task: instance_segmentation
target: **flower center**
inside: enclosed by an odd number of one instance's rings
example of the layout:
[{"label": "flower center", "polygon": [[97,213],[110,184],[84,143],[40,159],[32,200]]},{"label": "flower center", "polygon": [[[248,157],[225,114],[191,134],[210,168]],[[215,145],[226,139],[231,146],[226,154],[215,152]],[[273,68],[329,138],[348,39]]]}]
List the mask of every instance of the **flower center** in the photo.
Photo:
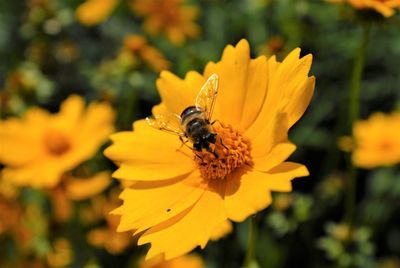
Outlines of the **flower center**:
[{"label": "flower center", "polygon": [[44,142],[47,149],[49,153],[55,156],[60,156],[66,153],[71,147],[70,143],[67,137],[62,133],[58,131],[54,130],[52,130],[45,134],[44,138]]},{"label": "flower center", "polygon": [[251,164],[251,157],[250,153],[251,149],[250,142],[247,138],[243,136],[229,125],[220,124],[219,126],[213,126],[213,133],[217,133],[217,137],[215,145],[211,147],[210,151],[203,150],[202,152],[196,152],[195,162],[198,167],[203,178],[207,180],[214,179],[223,179],[234,170],[244,164]]},{"label": "flower center", "polygon": [[381,150],[384,151],[390,151],[392,149],[393,145],[389,140],[382,140],[380,144],[379,145]]}]

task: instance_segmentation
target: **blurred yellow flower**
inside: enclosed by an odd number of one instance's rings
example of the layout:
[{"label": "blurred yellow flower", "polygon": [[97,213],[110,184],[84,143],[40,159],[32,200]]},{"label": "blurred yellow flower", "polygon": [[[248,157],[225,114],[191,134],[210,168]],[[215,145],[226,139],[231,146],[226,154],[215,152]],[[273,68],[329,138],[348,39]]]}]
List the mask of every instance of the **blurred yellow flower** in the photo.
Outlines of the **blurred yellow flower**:
[{"label": "blurred yellow flower", "polygon": [[85,178],[79,178],[70,176],[67,181],[63,184],[66,194],[70,200],[82,200],[87,199],[96,195],[100,193],[110,185],[111,181],[110,179],[111,177],[109,172],[100,172],[91,177]]},{"label": "blurred yellow flower", "polygon": [[292,195],[286,194],[280,194],[275,197],[273,205],[274,209],[278,210],[276,211],[281,211],[281,212],[286,210],[291,206],[292,206],[294,199]]},{"label": "blurred yellow flower", "polygon": [[329,2],[336,3],[348,3],[354,7],[356,9],[372,9],[378,12],[384,16],[385,17],[390,17],[395,14],[395,10],[396,8],[400,8],[400,0],[328,0]]},{"label": "blurred yellow flower", "polygon": [[200,32],[200,28],[194,21],[198,16],[198,11],[197,7],[184,5],[184,0],[131,0],[133,11],[140,16],[144,17],[144,29],[150,34],[154,35],[165,34],[168,39],[174,44],[179,45],[185,42],[188,37],[197,37]]},{"label": "blurred yellow flower", "polygon": [[16,199],[3,196],[0,192],[0,237],[5,236],[5,234],[10,234],[18,244],[23,244],[32,236],[28,229],[21,225],[21,221],[23,217],[23,210],[19,203],[18,203]]},{"label": "blurred yellow flower", "polygon": [[364,168],[375,168],[381,166],[391,166],[400,163],[400,140],[399,136],[400,130],[400,112],[394,112],[391,114],[375,113],[367,120],[361,120],[356,122],[353,129],[354,142],[355,146],[352,157],[354,165]]},{"label": "blurred yellow flower", "polygon": [[78,21],[82,24],[88,26],[93,26],[101,23],[108,18],[118,3],[118,0],[87,0],[80,5],[77,9],[75,14]]},{"label": "blurred yellow flower", "polygon": [[63,182],[51,189],[50,196],[52,201],[53,211],[53,215],[56,220],[60,222],[68,220],[71,216],[74,208],[71,202],[73,200],[77,201],[82,200],[88,199],[97,195],[104,191],[111,183],[111,177],[109,172],[101,172],[90,177],[80,178],[74,177],[70,175],[64,175],[62,179]]},{"label": "blurred yellow flower", "polygon": [[57,238],[54,242],[52,251],[46,256],[47,258],[47,263],[48,263],[50,267],[65,267],[70,266],[73,260],[73,251],[72,247],[70,243],[67,239],[63,238]]},{"label": "blurred yellow flower", "polygon": [[159,256],[147,261],[141,260],[139,264],[139,268],[201,268],[205,267],[205,266],[202,259],[197,255],[193,254],[188,254],[190,255],[184,255],[173,259],[168,261],[163,260],[163,258]]},{"label": "blurred yellow flower", "polygon": [[220,62],[210,62],[206,67],[203,75],[191,70],[183,80],[167,71],[162,72],[157,85],[162,100],[161,104],[153,108],[153,114],[163,114],[168,112],[179,114],[187,107],[193,105],[199,90],[209,77],[213,74],[219,75],[219,89],[212,120],[219,120],[212,127],[212,131],[219,137],[216,142],[214,152],[219,156],[207,151],[197,152],[197,158],[192,150],[182,144],[177,137],[151,127],[143,119],[134,123],[134,132],[122,132],[111,135],[114,144],[106,149],[105,154],[119,165],[119,169],[112,175],[117,179],[129,180],[133,183],[125,188],[120,197],[125,203],[113,212],[122,216],[118,231],[132,230],[135,234],[141,234],[137,244],[152,243],[146,258],[150,258],[163,253],[166,259],[171,259],[189,252],[198,245],[204,248],[211,236],[227,219],[239,222],[267,207],[271,202],[271,191],[288,192],[292,190],[291,180],[296,177],[307,176],[308,172],[305,166],[295,163],[285,161],[297,147],[289,141],[287,136],[289,128],[302,116],[310,101],[314,91],[315,77],[307,77],[313,60],[311,54],[300,59],[300,49],[294,49],[281,64],[273,57],[267,59],[264,55],[251,60],[249,44],[246,40],[242,40],[235,46],[226,46]]},{"label": "blurred yellow flower", "polygon": [[279,54],[283,50],[285,42],[284,38],[281,36],[274,36],[269,39],[263,44],[259,47],[259,53],[260,55],[264,55],[268,57]]},{"label": "blurred yellow flower", "polygon": [[85,110],[85,103],[81,97],[75,95],[70,97],[62,103],[59,113],[51,114],[41,108],[32,108],[27,111],[22,119],[12,118],[5,121],[0,121],[0,140],[1,144],[0,161],[6,166],[2,171],[3,178],[10,180],[19,185],[38,187],[55,187],[60,181],[64,173],[71,170],[84,161],[90,158],[98,150],[100,145],[106,141],[108,136],[113,130],[114,112],[109,104],[93,102]]},{"label": "blurred yellow flower", "polygon": [[345,152],[349,152],[353,151],[354,147],[354,145],[353,138],[349,136],[343,136],[338,138],[337,144],[340,149]]},{"label": "blurred yellow flower", "polygon": [[116,191],[112,191],[109,198],[101,201],[97,199],[95,203],[96,207],[90,210],[100,210],[100,218],[106,220],[106,226],[97,228],[92,230],[88,233],[87,238],[88,243],[94,246],[106,249],[109,253],[114,254],[119,254],[124,251],[127,247],[131,245],[132,241],[131,236],[127,233],[118,233],[116,232],[119,221],[118,217],[110,214],[110,211],[114,209],[119,206],[121,202],[118,198],[118,194]]},{"label": "blurred yellow flower", "polygon": [[148,44],[147,40],[143,36],[139,35],[130,35],[124,38],[124,45],[121,53],[129,53],[132,57],[141,59],[142,61],[146,63],[149,67],[158,72],[164,70],[169,69],[170,63],[157,48],[152,46]]}]

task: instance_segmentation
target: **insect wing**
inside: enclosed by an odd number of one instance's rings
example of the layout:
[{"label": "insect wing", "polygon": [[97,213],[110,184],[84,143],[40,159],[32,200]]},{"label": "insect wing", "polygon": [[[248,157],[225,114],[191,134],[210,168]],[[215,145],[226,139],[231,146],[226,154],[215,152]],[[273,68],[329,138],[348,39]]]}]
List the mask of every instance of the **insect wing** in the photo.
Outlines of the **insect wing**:
[{"label": "insect wing", "polygon": [[215,101],[218,91],[218,80],[219,78],[217,74],[212,74],[208,79],[201,89],[197,96],[196,101],[196,106],[200,108],[205,112],[207,121],[210,121],[215,103]]},{"label": "insect wing", "polygon": [[179,116],[175,114],[171,113],[167,114],[165,114],[153,115],[146,118],[147,123],[151,126],[157,129],[173,134],[180,136],[185,136],[180,126],[181,126],[181,120]]}]

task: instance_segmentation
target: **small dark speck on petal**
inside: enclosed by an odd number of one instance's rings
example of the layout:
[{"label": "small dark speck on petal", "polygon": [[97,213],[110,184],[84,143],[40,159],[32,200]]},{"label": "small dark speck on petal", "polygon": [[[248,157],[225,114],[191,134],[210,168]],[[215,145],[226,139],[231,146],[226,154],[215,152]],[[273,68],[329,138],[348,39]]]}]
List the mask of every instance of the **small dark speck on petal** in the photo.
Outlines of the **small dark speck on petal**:
[{"label": "small dark speck on petal", "polygon": [[170,209],[165,210],[168,212],[169,212],[172,210]]}]

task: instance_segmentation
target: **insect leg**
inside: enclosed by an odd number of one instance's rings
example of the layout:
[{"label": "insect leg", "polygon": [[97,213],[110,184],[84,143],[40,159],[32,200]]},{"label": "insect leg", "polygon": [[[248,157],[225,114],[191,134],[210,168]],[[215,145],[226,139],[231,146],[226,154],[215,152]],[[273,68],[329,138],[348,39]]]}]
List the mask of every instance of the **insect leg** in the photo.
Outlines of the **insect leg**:
[{"label": "insect leg", "polygon": [[176,150],[180,150],[184,145],[190,149],[192,149],[190,150],[194,149],[187,145],[187,142],[189,142],[189,139],[183,140],[182,136],[179,136],[179,138],[182,143],[181,146]]},{"label": "insect leg", "polygon": [[219,158],[219,156],[215,151],[215,147],[214,145],[214,149],[212,149],[209,147],[206,148],[207,151],[213,153],[213,155],[216,157],[214,158]]},{"label": "insect leg", "polygon": [[223,127],[224,126],[221,121],[217,120],[215,120],[211,122],[210,125],[213,125],[218,122],[220,125],[221,126]]},{"label": "insect leg", "polygon": [[196,153],[194,153],[196,158],[197,156],[201,161],[200,165],[205,166],[206,164],[203,160],[203,158]]},{"label": "insect leg", "polygon": [[225,145],[224,146],[223,140],[220,136],[220,142],[223,147],[228,150],[230,149]]}]

